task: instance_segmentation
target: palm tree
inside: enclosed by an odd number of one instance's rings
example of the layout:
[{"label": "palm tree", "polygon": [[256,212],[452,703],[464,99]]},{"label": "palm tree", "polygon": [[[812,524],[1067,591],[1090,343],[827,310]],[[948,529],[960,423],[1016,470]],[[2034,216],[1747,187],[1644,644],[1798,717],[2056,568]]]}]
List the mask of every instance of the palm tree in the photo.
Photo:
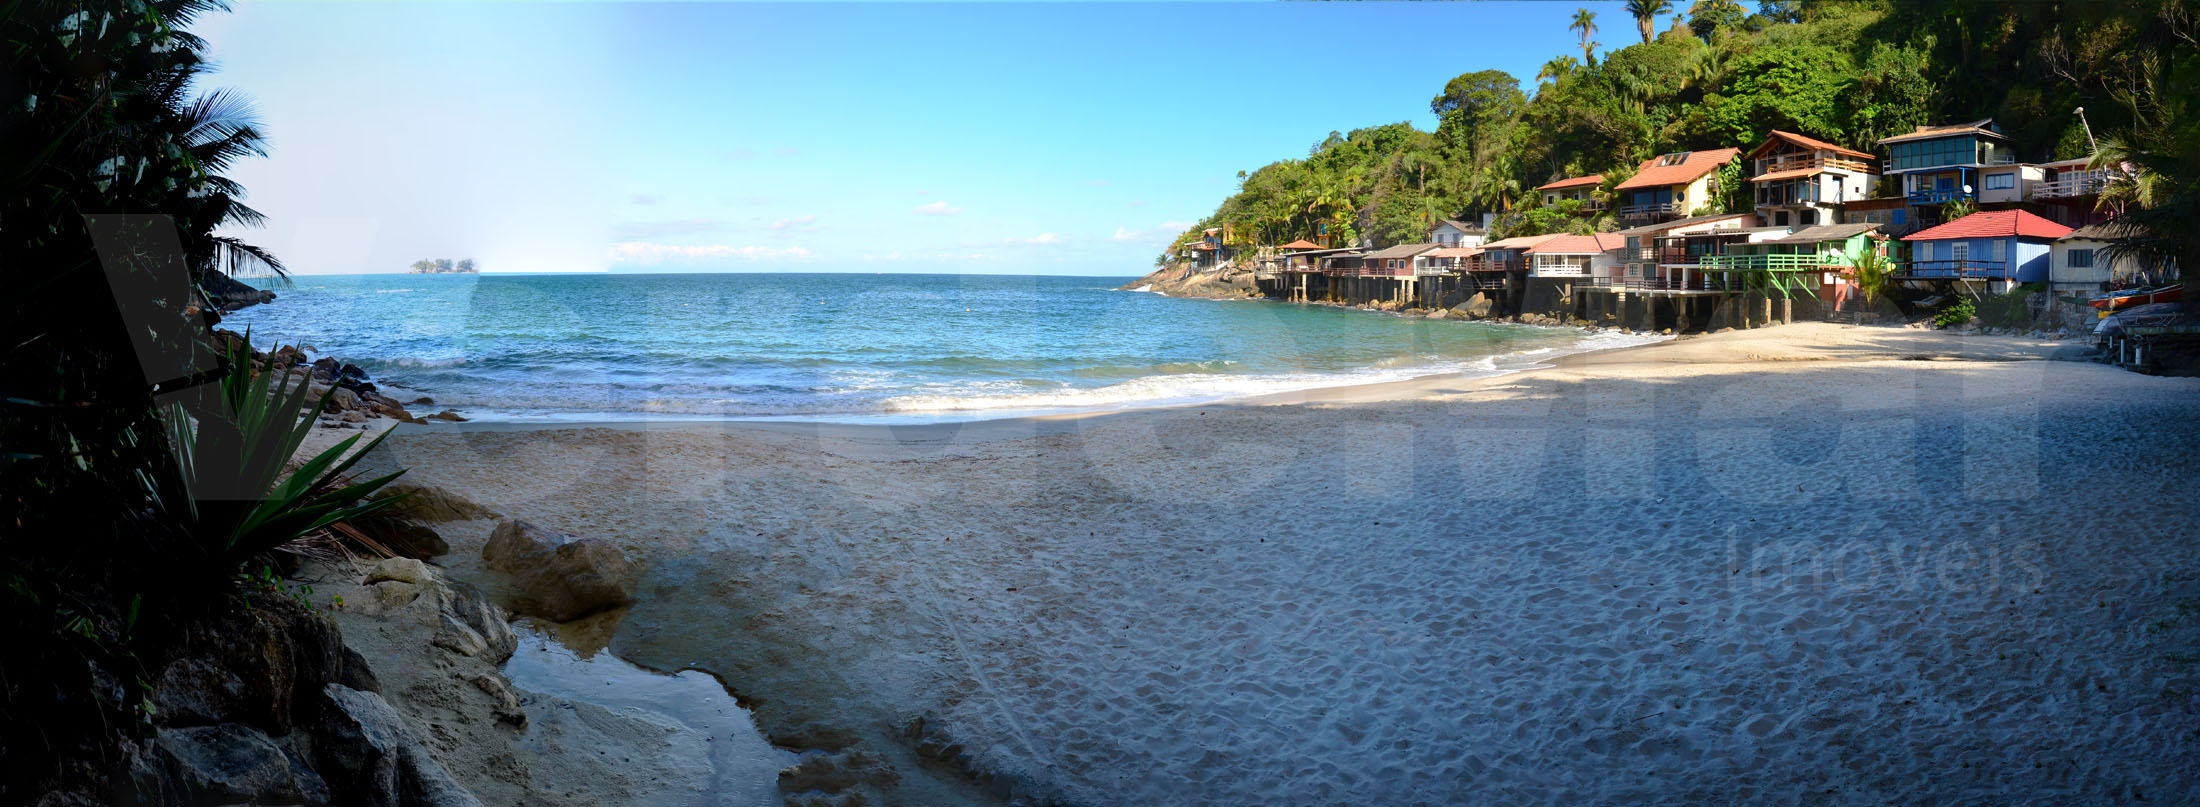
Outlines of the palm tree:
[{"label": "palm tree", "polygon": [[1568,29],[1577,32],[1584,54],[1582,63],[1587,64],[1593,62],[1593,46],[1589,38],[1598,30],[1594,22],[1595,14],[1587,9],[1578,9]]},{"label": "palm tree", "polygon": [[2111,212],[2110,224],[2121,232],[2103,251],[2112,257],[2127,258],[2149,271],[2178,266],[2188,285],[2200,283],[2200,272],[2190,272],[2183,267],[2200,266],[2200,240],[2191,235],[2191,224],[2200,214],[2200,193],[2194,190],[2200,179],[2200,161],[2188,156],[2180,159],[2177,152],[2192,153],[2200,144],[2200,136],[2177,137],[2169,132],[2153,136],[2154,144],[2142,144],[2119,137],[2104,137],[2089,161],[2089,168],[2109,170],[2111,177],[2100,193],[2096,208]]},{"label": "palm tree", "polygon": [[1570,56],[1561,55],[1553,58],[1542,67],[1537,76],[1537,82],[1541,82],[1553,80],[1566,76],[1580,65]]},{"label": "palm tree", "polygon": [[1649,43],[1653,40],[1655,18],[1659,15],[1671,11],[1672,7],[1670,0],[1627,0],[1626,9],[1634,17],[1643,43]]}]

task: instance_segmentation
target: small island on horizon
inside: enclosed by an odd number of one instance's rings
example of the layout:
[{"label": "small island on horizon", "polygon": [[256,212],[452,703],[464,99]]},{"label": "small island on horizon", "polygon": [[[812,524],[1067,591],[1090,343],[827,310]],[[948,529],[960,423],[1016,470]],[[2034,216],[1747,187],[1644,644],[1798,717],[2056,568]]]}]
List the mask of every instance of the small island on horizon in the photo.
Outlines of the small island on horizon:
[{"label": "small island on horizon", "polygon": [[422,259],[411,264],[406,273],[415,274],[477,274],[478,270],[472,258],[455,260],[445,258],[438,259]]}]

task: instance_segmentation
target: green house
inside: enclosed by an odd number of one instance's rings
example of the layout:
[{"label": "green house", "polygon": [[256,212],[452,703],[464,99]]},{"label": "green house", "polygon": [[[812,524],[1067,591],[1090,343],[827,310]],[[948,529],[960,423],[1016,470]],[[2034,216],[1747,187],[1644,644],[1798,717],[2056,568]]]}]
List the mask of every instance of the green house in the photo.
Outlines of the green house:
[{"label": "green house", "polygon": [[1705,256],[1700,260],[1705,273],[1720,272],[1728,288],[1741,288],[1761,285],[1788,297],[1807,296],[1835,303],[1847,297],[1854,285],[1846,275],[1864,255],[1881,251],[1886,239],[1878,233],[1878,223],[1848,223],[1804,227],[1785,233],[1771,232],[1744,242],[1726,244],[1721,254]]}]

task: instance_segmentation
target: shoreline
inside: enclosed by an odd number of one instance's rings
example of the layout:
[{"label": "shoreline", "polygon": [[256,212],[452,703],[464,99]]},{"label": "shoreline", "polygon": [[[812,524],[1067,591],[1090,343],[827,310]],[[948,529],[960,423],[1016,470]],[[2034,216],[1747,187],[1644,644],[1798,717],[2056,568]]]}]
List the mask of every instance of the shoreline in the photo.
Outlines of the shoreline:
[{"label": "shoreline", "polygon": [[[869,422],[858,420],[810,420],[795,416],[768,419],[700,416],[656,417],[641,415],[623,418],[534,421],[474,419],[463,422],[437,422],[406,431],[430,430],[434,433],[506,432],[550,432],[581,429],[654,430],[733,428],[792,433],[856,433],[888,429],[901,439],[937,440],[936,433],[976,432],[994,439],[1060,434],[1073,422],[1157,412],[1287,405],[1396,402],[1436,393],[1461,392],[1482,382],[1493,382],[1527,374],[1624,363],[1699,363],[1719,349],[1693,348],[1700,344],[1779,342],[1788,353],[1771,359],[1782,361],[1830,360],[1836,356],[1791,343],[1797,328],[1885,335],[1897,341],[1878,356],[1890,360],[1933,353],[1954,360],[2083,360],[2078,341],[1978,335],[1890,326],[1798,323],[1791,325],[1714,334],[1684,334],[1639,344],[1592,348],[1551,356],[1532,365],[1485,375],[1443,372],[1398,379],[1252,394],[1204,402],[1127,405],[1111,409],[915,422]],[[2024,346],[1944,350],[1964,340],[1985,340],[1991,344]]]}]

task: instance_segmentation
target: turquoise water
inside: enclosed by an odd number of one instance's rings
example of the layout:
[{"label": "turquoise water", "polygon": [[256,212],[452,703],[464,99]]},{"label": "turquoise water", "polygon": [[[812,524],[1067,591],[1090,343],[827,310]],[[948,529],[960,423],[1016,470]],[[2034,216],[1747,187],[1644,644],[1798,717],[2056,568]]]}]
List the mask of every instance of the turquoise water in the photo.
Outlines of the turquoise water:
[{"label": "turquoise water", "polygon": [[1132,278],[807,274],[373,275],[299,277],[272,303],[234,313],[224,325],[252,329],[257,343],[299,343],[359,365],[401,398],[423,395],[480,419],[523,420],[707,417],[926,421],[1211,401],[1256,394],[1459,372],[1492,374],[1527,366],[1557,353],[1632,343],[1635,337],[1513,325],[1448,322],[1275,302],[1197,300],[1112,290]]}]

